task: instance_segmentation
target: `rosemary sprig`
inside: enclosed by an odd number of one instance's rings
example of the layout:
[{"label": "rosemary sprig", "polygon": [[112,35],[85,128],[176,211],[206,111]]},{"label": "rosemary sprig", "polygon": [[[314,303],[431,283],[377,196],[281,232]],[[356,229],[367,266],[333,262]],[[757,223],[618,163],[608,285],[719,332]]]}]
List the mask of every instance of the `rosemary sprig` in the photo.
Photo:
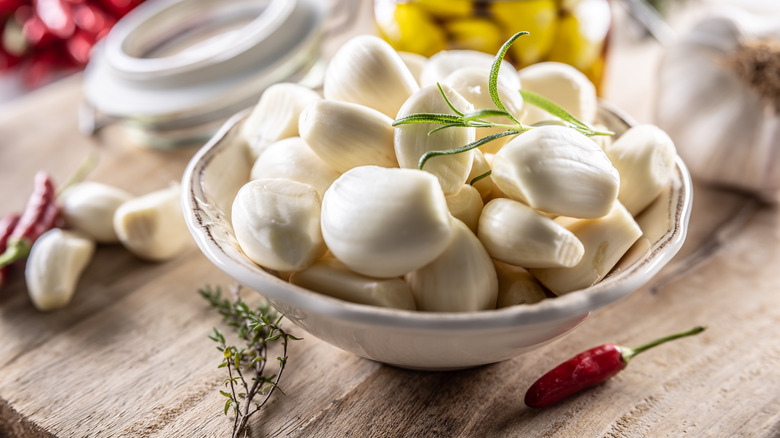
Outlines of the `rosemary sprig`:
[{"label": "rosemary sprig", "polygon": [[[525,126],[508,111],[499,96],[497,83],[501,65],[505,54],[516,39],[530,33],[523,31],[517,33],[504,43],[495,58],[490,70],[488,82],[488,88],[491,99],[497,107],[492,109],[479,109],[465,113],[461,111],[452,104],[441,85],[437,83],[441,95],[448,106],[455,114],[431,113],[415,113],[397,119],[393,122],[393,126],[422,123],[441,125],[430,130],[428,136],[445,129],[455,127],[494,128],[505,128],[505,131],[485,137],[460,147],[447,150],[434,150],[425,152],[418,161],[418,168],[422,170],[426,162],[435,156],[450,155],[466,152],[502,137],[520,134],[536,127],[534,126]],[[600,135],[613,135],[608,131],[598,131],[577,119],[555,103],[535,93],[525,90],[519,90],[524,102],[538,107],[558,118],[567,126],[587,136]],[[503,117],[508,119],[508,123],[497,123],[485,119],[489,117]],[[472,184],[485,176],[479,175]]]},{"label": "rosemary sprig", "polygon": [[[222,384],[229,389],[219,391],[225,397],[224,414],[232,410],[234,417],[231,437],[236,438],[247,433],[248,418],[259,412],[277,389],[283,393],[279,386],[280,379],[287,363],[288,341],[301,339],[288,333],[281,328],[280,324],[283,317],[267,304],[261,304],[252,310],[241,298],[239,294],[240,285],[230,289],[233,296],[233,301],[222,297],[221,287],[206,287],[198,291],[223,318],[223,322],[234,329],[237,335],[245,344],[242,348],[227,343],[226,339],[222,332],[215,327],[208,337],[217,343],[217,348],[222,354],[222,361],[218,368],[227,368],[228,376]],[[275,374],[266,375],[269,347],[278,342],[281,346],[282,354],[277,358],[278,368]]]}]

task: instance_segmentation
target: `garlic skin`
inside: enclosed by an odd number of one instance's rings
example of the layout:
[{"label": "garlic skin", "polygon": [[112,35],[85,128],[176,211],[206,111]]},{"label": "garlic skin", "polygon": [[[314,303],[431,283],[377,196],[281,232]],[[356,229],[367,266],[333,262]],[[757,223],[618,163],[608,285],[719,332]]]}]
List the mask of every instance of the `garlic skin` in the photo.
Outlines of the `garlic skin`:
[{"label": "garlic skin", "polygon": [[[488,75],[484,70],[476,67],[467,67],[455,71],[446,77],[442,83],[449,85],[476,108],[483,109],[498,109],[490,96],[489,90]],[[497,82],[497,90],[506,110],[518,119],[522,118],[524,112],[523,100],[517,88],[512,88],[514,84],[503,75],[499,75]],[[507,136],[492,141],[480,147],[483,152],[495,153],[513,137]],[[476,133],[476,140],[505,131],[506,128],[494,127],[492,128],[479,128]],[[510,123],[511,121],[504,117],[487,117],[486,120],[498,123]]]},{"label": "garlic skin", "polygon": [[35,307],[41,311],[50,311],[64,307],[71,301],[81,274],[92,259],[95,249],[94,241],[78,233],[55,228],[41,235],[33,245],[27,260],[25,271],[25,279],[29,295]]},{"label": "garlic skin", "polygon": [[498,290],[498,282],[494,267],[489,255],[478,239],[463,222],[453,218],[453,237],[450,244],[438,258],[423,267],[408,273],[405,277],[415,298],[418,310],[440,312],[462,312],[495,309]]},{"label": "garlic skin", "polygon": [[583,245],[570,231],[524,204],[510,199],[493,199],[483,209],[479,221],[478,236],[492,258],[514,265],[526,268],[557,267],[571,267],[580,262],[584,253]]},{"label": "garlic skin", "polygon": [[564,218],[567,229],[571,232],[581,241],[584,248],[584,254],[580,262],[574,267],[530,269],[530,271],[537,279],[554,293],[560,295],[592,286],[604,278],[630,248],[642,236],[642,231],[629,212],[619,202],[615,202],[614,206],[608,215],[595,219],[584,219],[572,221],[568,218]]},{"label": "garlic skin", "polygon": [[311,105],[300,115],[299,128],[301,136],[315,153],[324,161],[339,172],[344,172],[354,167],[365,165],[375,165],[385,167],[398,167],[394,149],[394,133],[392,125],[393,119],[373,109],[357,104],[325,99]]},{"label": "garlic skin", "polygon": [[293,273],[290,277],[290,283],[336,298],[356,303],[406,310],[416,310],[416,305],[411,290],[404,280],[398,277],[383,279],[373,278],[361,275],[350,270],[335,258],[324,258],[317,261],[307,269]]},{"label": "garlic skin", "polygon": [[[396,126],[394,133],[394,147],[397,160],[401,168],[417,169],[419,160],[425,152],[436,150],[448,150],[463,146],[475,140],[475,128],[455,127],[444,129],[428,136],[428,132],[440,126],[432,123],[416,123]],[[452,155],[434,157],[428,160],[423,168],[437,177],[445,194],[452,194],[458,191],[465,182],[470,172],[474,152],[470,151]],[[416,113],[431,113],[454,114],[444,100],[438,88],[434,85],[421,89],[406,101],[397,114],[399,118]],[[473,106],[448,85],[442,83],[442,89],[452,104],[462,112],[474,110]]]},{"label": "garlic skin", "polygon": [[496,307],[500,308],[518,305],[533,304],[548,298],[542,285],[525,269],[498,261],[494,260],[495,269],[497,274],[499,287],[498,296]]},{"label": "garlic skin", "polygon": [[637,125],[628,130],[617,140],[605,149],[608,157],[620,174],[620,184],[618,199],[632,215],[636,216],[656,198],[668,184],[672,177],[675,169],[676,150],[674,144],[667,134],[654,125]]},{"label": "garlic skin", "polygon": [[463,222],[472,232],[476,233],[480,215],[484,206],[481,195],[477,189],[469,184],[464,184],[456,193],[446,197],[448,208],[453,217]]},{"label": "garlic skin", "polygon": [[[597,94],[594,84],[582,73],[574,67],[567,64],[556,62],[541,62],[521,69],[518,73],[523,89],[539,94],[558,105],[579,120],[587,124],[591,124],[596,120],[597,106]],[[530,105],[526,105],[525,117],[520,121],[528,125],[556,118],[542,109]]]},{"label": "garlic skin", "polygon": [[659,65],[659,82],[654,120],[674,141],[681,156],[694,176],[706,182],[740,188],[771,201],[777,201],[780,190],[780,86],[776,78],[780,75],[780,23],[775,16],[757,16],[741,10],[734,9],[714,14],[701,20],[666,51]]},{"label": "garlic skin", "polygon": [[618,172],[598,145],[587,137],[570,128],[558,126],[542,126],[523,133],[506,144],[494,157],[492,178],[498,188],[510,198],[525,203],[535,209],[551,214],[581,218],[595,218],[607,215],[617,197],[620,183]]},{"label": "garlic skin", "polygon": [[390,117],[395,117],[399,109],[408,98],[419,89],[419,85],[396,51],[386,42],[378,37],[370,35],[360,35],[349,40],[338,50],[329,63],[325,73],[323,88],[324,98],[355,103],[370,107]]},{"label": "garlic skin", "polygon": [[138,257],[151,261],[165,261],[181,253],[190,241],[190,236],[185,223],[180,203],[180,185],[172,184],[169,188],[158,190],[130,200],[119,206],[115,212],[113,219],[114,228],[119,239],[123,246]]},{"label": "garlic skin", "polygon": [[[420,77],[420,87],[428,87],[443,82],[445,78],[457,70],[468,67],[475,67],[481,70],[484,77],[487,77],[489,73],[495,58],[494,55],[472,50],[443,50],[430,57],[422,70]],[[511,90],[519,90],[521,87],[521,81],[517,73],[508,62],[503,62],[499,70],[499,74],[503,79]]]},{"label": "garlic skin", "polygon": [[232,223],[238,243],[244,253],[257,264],[273,270],[290,272],[305,269],[325,253],[326,249],[320,230],[320,219],[321,203],[319,194],[311,185],[283,179],[259,179],[248,182],[240,189],[235,198],[232,207]]},{"label": "garlic skin", "polygon": [[271,144],[254,163],[250,172],[250,179],[265,179],[278,178],[287,179],[311,185],[322,196],[330,185],[339,177],[340,173],[318,156],[301,137],[291,137]]},{"label": "garlic skin", "polygon": [[413,169],[385,168],[374,166],[361,166],[350,170],[337,179],[325,194],[322,205],[321,222],[322,234],[327,246],[335,257],[355,272],[371,277],[384,278],[399,276],[430,263],[447,248],[453,233],[445,197],[435,177],[427,172]]},{"label": "garlic skin", "polygon": [[294,83],[279,83],[270,86],[264,92],[246,120],[240,132],[240,136],[246,141],[249,146],[251,159],[256,159],[268,145],[283,139],[299,135],[298,120],[301,113],[304,109],[321,98],[317,93],[310,89]]},{"label": "garlic skin", "polygon": [[113,225],[113,217],[116,210],[119,206],[133,198],[131,194],[118,188],[98,182],[84,181],[75,184],[67,188],[60,196],[63,217],[69,227],[100,243],[118,243],[119,239]]}]

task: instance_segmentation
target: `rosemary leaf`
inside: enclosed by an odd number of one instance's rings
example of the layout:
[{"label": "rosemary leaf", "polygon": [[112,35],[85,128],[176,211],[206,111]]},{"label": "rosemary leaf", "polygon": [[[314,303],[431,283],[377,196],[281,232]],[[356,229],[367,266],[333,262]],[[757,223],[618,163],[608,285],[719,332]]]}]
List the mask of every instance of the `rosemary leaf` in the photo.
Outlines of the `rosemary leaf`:
[{"label": "rosemary leaf", "polygon": [[447,150],[436,150],[428,151],[423,154],[418,162],[418,169],[422,170],[427,161],[432,158],[437,156],[452,155],[462,153],[478,147],[496,139],[510,135],[515,135],[523,131],[518,130],[510,130],[491,135],[475,141],[461,147]]},{"label": "rosemary leaf", "polygon": [[392,126],[397,126],[405,124],[424,123],[433,123],[444,124],[457,123],[461,121],[460,116],[449,114],[423,113],[416,113],[397,119],[393,122]]},{"label": "rosemary leaf", "polygon": [[486,178],[492,174],[492,170],[488,170],[488,171],[473,178],[469,183],[470,185],[474,185],[477,182],[485,178]]},{"label": "rosemary leaf", "polygon": [[[490,96],[497,108],[506,111],[505,107],[501,101],[498,93],[497,82],[501,64],[505,55],[509,48],[518,37],[530,34],[526,31],[522,31],[515,34],[503,44],[501,48],[497,54],[491,67],[488,84],[489,86],[489,92]],[[520,123],[510,113],[509,115],[510,119],[519,125]]]}]

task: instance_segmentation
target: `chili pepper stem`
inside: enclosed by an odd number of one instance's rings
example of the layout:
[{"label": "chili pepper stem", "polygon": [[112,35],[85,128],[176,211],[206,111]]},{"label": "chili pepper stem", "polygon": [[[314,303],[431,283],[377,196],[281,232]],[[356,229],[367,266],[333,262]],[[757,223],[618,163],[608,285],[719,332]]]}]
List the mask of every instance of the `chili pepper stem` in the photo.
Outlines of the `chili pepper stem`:
[{"label": "chili pepper stem", "polygon": [[706,326],[697,326],[688,330],[662,337],[651,341],[634,348],[620,347],[622,357],[624,362],[627,364],[630,359],[639,354],[647,350],[667,342],[684,337],[695,335],[705,330]]},{"label": "chili pepper stem", "polygon": [[9,241],[6,249],[0,256],[0,269],[17,261],[25,258],[29,255],[31,248],[31,244],[25,240],[27,239],[16,239],[12,241]]}]

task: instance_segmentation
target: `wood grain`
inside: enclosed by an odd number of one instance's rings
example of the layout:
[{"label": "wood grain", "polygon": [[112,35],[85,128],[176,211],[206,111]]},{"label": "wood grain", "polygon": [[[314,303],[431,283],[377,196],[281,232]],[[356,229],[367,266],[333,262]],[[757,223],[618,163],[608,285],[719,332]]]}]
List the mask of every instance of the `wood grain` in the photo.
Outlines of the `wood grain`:
[{"label": "wood grain", "polygon": [[[702,437],[780,437],[780,250],[780,212],[776,206],[759,205],[738,193],[697,186],[689,237],[679,256],[650,284],[622,300],[596,312],[572,333],[531,353],[501,363],[457,372],[431,373],[399,369],[364,360],[330,346],[295,328],[291,330],[305,339],[291,344],[289,368],[281,385],[286,394],[277,396],[251,423],[251,436],[294,437],[505,437],[603,436],[608,437],[689,436]],[[230,285],[230,280],[192,246],[184,255],[164,264],[142,263],[118,246],[100,246],[69,308],[46,314],[35,311],[28,299],[18,268],[0,295],[0,437],[227,437],[232,420],[222,414],[220,355],[206,336],[213,326],[222,327],[218,317],[195,291],[206,284]],[[0,215],[21,207],[30,191],[33,172],[45,168],[61,182],[94,150],[102,158],[90,179],[111,183],[139,195],[177,180],[194,150],[158,151],[139,148],[114,128],[95,140],[78,135],[76,119],[80,97],[78,76],[27,97],[0,111]],[[602,385],[546,410],[529,409],[521,403],[526,389],[541,373],[584,348],[608,342],[632,345],[700,323],[710,326],[704,334],[663,346],[637,357],[624,372]],[[632,103],[616,93],[614,101],[630,111]],[[243,291],[248,299],[258,299],[252,291]],[[644,105],[636,113],[649,114]]]}]

